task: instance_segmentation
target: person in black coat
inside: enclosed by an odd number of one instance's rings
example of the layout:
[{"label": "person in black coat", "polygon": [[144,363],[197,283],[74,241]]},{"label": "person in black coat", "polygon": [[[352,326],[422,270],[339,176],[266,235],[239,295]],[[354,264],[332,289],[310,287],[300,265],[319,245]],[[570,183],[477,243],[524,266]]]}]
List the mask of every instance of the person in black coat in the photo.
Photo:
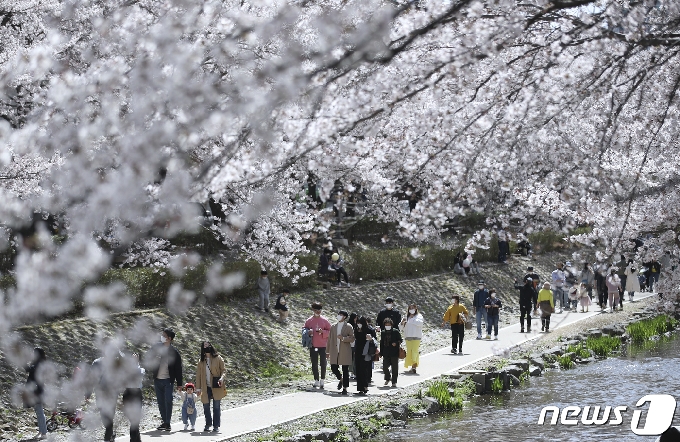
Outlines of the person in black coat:
[{"label": "person in black coat", "polygon": [[521,333],[524,333],[525,329],[524,325],[525,323],[525,315],[527,322],[527,332],[531,332],[531,311],[536,309],[538,295],[534,287],[532,278],[527,278],[524,285],[521,287],[519,299],[520,303],[520,315]]},{"label": "person in black coat", "polygon": [[47,428],[42,399],[44,388],[38,373],[40,365],[46,360],[46,355],[43,349],[39,347],[35,347],[33,361],[24,368],[28,374],[26,384],[24,402],[26,408],[34,408],[37,418],[39,432],[34,439],[46,439]]},{"label": "person in black coat", "polygon": [[391,379],[393,389],[397,386],[399,355],[399,351],[402,340],[401,335],[397,329],[393,327],[392,319],[386,317],[383,323],[384,330],[381,334],[380,347],[380,353],[383,360],[383,370],[385,382],[385,386],[389,385]]},{"label": "person in black coat", "polygon": [[389,317],[394,325],[395,323],[395,328],[398,328],[398,326],[401,322],[402,317],[399,311],[394,308],[394,299],[391,297],[387,297],[385,300],[385,307],[378,314],[376,322],[376,327],[380,327],[380,332],[384,331],[384,320]]},{"label": "person in black coat", "polygon": [[[356,385],[358,394],[367,394],[368,388],[372,367],[373,357],[376,352],[376,347],[373,340],[376,336],[375,330],[369,326],[365,317],[361,316],[357,321],[355,336],[355,345],[354,349],[355,353]],[[368,342],[368,347],[365,346]]]},{"label": "person in black coat", "polygon": [[171,431],[171,420],[173,396],[173,381],[175,381],[177,386],[177,390],[181,391],[183,386],[182,363],[181,357],[176,348],[171,345],[175,337],[175,333],[172,329],[166,328],[161,335],[161,343],[154,345],[149,351],[147,357],[154,381],[154,386],[162,422],[156,429],[166,431]]}]

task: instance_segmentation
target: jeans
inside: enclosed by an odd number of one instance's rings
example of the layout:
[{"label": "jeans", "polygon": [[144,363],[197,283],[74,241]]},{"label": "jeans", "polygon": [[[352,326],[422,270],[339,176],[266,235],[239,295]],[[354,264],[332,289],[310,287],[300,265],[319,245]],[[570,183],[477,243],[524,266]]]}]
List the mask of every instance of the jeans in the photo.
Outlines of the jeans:
[{"label": "jeans", "polygon": [[494,336],[498,336],[499,315],[492,315],[487,317],[487,335],[491,335],[492,327],[493,327],[494,332]]},{"label": "jeans", "polygon": [[[391,357],[387,357],[383,356],[383,368],[384,378],[386,382],[391,380],[392,384],[396,384],[398,376],[398,368],[399,360],[397,356]],[[391,367],[391,373],[389,372]]]},{"label": "jeans", "polygon": [[[212,399],[213,405],[212,415],[211,416],[210,403],[210,398],[208,403],[203,404],[204,413],[205,419],[205,424],[206,428],[212,426],[215,428],[219,428],[221,423],[221,401],[219,400]],[[208,396],[212,398],[212,389],[208,386]]]},{"label": "jeans", "polygon": [[458,343],[458,347],[460,352],[462,352],[462,348],[464,336],[464,324],[453,323],[455,324],[451,324],[452,338],[452,349],[456,349],[456,343]]},{"label": "jeans", "polygon": [[627,280],[627,275],[622,275],[624,276],[620,276],[621,284],[621,288],[619,291],[619,304],[622,309],[623,307],[623,302],[625,295],[625,288]]},{"label": "jeans", "polygon": [[173,384],[171,379],[154,379],[154,387],[160,414],[163,423],[169,425],[171,420],[173,396]]},{"label": "jeans", "polygon": [[563,289],[563,287],[556,287],[553,291],[554,300],[554,304],[556,307],[558,299],[560,303],[560,307],[563,309],[569,306],[568,296],[568,292]]},{"label": "jeans", "polygon": [[[310,348],[310,357],[312,365],[312,371],[316,382],[320,379],[325,379],[326,375],[327,362],[326,357],[326,351],[325,347],[321,348],[317,347],[312,347],[314,348]],[[319,358],[321,361],[321,377],[319,377]]]},{"label": "jeans", "polygon": [[142,405],[143,399],[142,390],[139,388],[127,388],[124,392],[122,397],[123,403],[123,413],[129,421],[130,425],[130,442],[141,442],[141,437],[139,428],[142,412]]},{"label": "jeans", "polygon": [[260,291],[259,294],[259,308],[262,309],[269,309],[269,304],[270,302],[269,297],[270,293],[265,293]]},{"label": "jeans", "polygon": [[331,370],[338,380],[342,381],[342,385],[345,390],[349,387],[349,365],[342,365],[342,375],[339,369],[340,366],[336,364],[331,364]]},{"label": "jeans", "polygon": [[[195,407],[192,414],[188,414],[187,407],[183,406],[181,411],[182,421],[186,426],[190,422],[191,426],[195,426],[197,411]],[[204,404],[204,410],[208,405],[209,404]],[[207,419],[206,421],[206,427],[207,425]],[[208,415],[206,412],[206,416]]]},{"label": "jeans", "polygon": [[478,335],[482,335],[482,319],[487,326],[488,328],[487,310],[483,307],[481,308],[477,308],[476,313],[476,317],[477,331]]},{"label": "jeans", "polygon": [[33,406],[36,413],[38,425],[38,429],[41,435],[47,435],[47,430],[46,419],[44,411],[43,404],[40,402]]},{"label": "jeans", "polygon": [[341,276],[344,277],[345,282],[348,283],[348,275],[342,266],[341,268],[336,269],[336,273],[337,281],[339,284],[341,281]]}]

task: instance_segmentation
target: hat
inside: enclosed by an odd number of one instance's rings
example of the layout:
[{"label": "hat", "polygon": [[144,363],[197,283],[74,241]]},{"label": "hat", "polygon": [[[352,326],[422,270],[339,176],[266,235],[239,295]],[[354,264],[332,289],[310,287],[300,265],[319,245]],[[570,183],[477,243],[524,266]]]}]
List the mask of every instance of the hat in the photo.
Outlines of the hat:
[{"label": "hat", "polygon": [[339,254],[337,253],[333,253],[331,257],[332,260],[335,261],[339,260]]},{"label": "hat", "polygon": [[528,282],[530,282],[534,280],[530,277],[527,277],[526,280]]},{"label": "hat", "polygon": [[565,265],[568,267],[572,266],[572,263],[570,261],[566,261]]},{"label": "hat", "polygon": [[387,303],[394,302],[394,299],[391,297],[387,297],[386,299],[385,297],[385,302]]},{"label": "hat", "polygon": [[478,281],[478,285],[485,285],[485,282],[483,280],[479,280],[481,281]]},{"label": "hat", "polygon": [[195,390],[195,385],[192,383],[186,383],[185,385],[185,389],[186,389],[190,388]]},{"label": "hat", "polygon": [[544,282],[543,287],[545,288],[549,288],[550,286],[550,282],[546,282],[548,281]]}]

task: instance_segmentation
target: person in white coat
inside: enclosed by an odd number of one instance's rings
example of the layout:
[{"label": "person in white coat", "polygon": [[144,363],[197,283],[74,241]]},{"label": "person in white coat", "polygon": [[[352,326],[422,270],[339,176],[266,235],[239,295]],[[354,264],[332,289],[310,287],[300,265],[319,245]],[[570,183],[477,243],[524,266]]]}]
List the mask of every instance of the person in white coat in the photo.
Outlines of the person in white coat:
[{"label": "person in white coat", "polygon": [[401,327],[404,332],[404,336],[406,343],[406,357],[404,363],[404,368],[411,367],[410,373],[416,373],[416,369],[419,364],[419,348],[422,337],[422,329],[424,322],[423,316],[419,313],[416,303],[411,303],[408,308],[408,313],[401,323]]},{"label": "person in white coat", "polygon": [[635,292],[641,291],[636,268],[630,260],[625,270],[625,275],[627,276],[626,281],[625,289],[629,295],[629,299],[631,302],[633,301]]}]

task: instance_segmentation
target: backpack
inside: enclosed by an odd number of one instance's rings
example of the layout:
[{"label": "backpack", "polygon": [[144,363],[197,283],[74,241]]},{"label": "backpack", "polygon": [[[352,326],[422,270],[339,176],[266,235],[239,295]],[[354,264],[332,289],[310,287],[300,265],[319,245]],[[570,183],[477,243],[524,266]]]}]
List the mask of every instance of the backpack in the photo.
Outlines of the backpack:
[{"label": "backpack", "polygon": [[305,348],[312,348],[312,337],[311,330],[303,327],[302,330],[301,343],[304,349]]}]

